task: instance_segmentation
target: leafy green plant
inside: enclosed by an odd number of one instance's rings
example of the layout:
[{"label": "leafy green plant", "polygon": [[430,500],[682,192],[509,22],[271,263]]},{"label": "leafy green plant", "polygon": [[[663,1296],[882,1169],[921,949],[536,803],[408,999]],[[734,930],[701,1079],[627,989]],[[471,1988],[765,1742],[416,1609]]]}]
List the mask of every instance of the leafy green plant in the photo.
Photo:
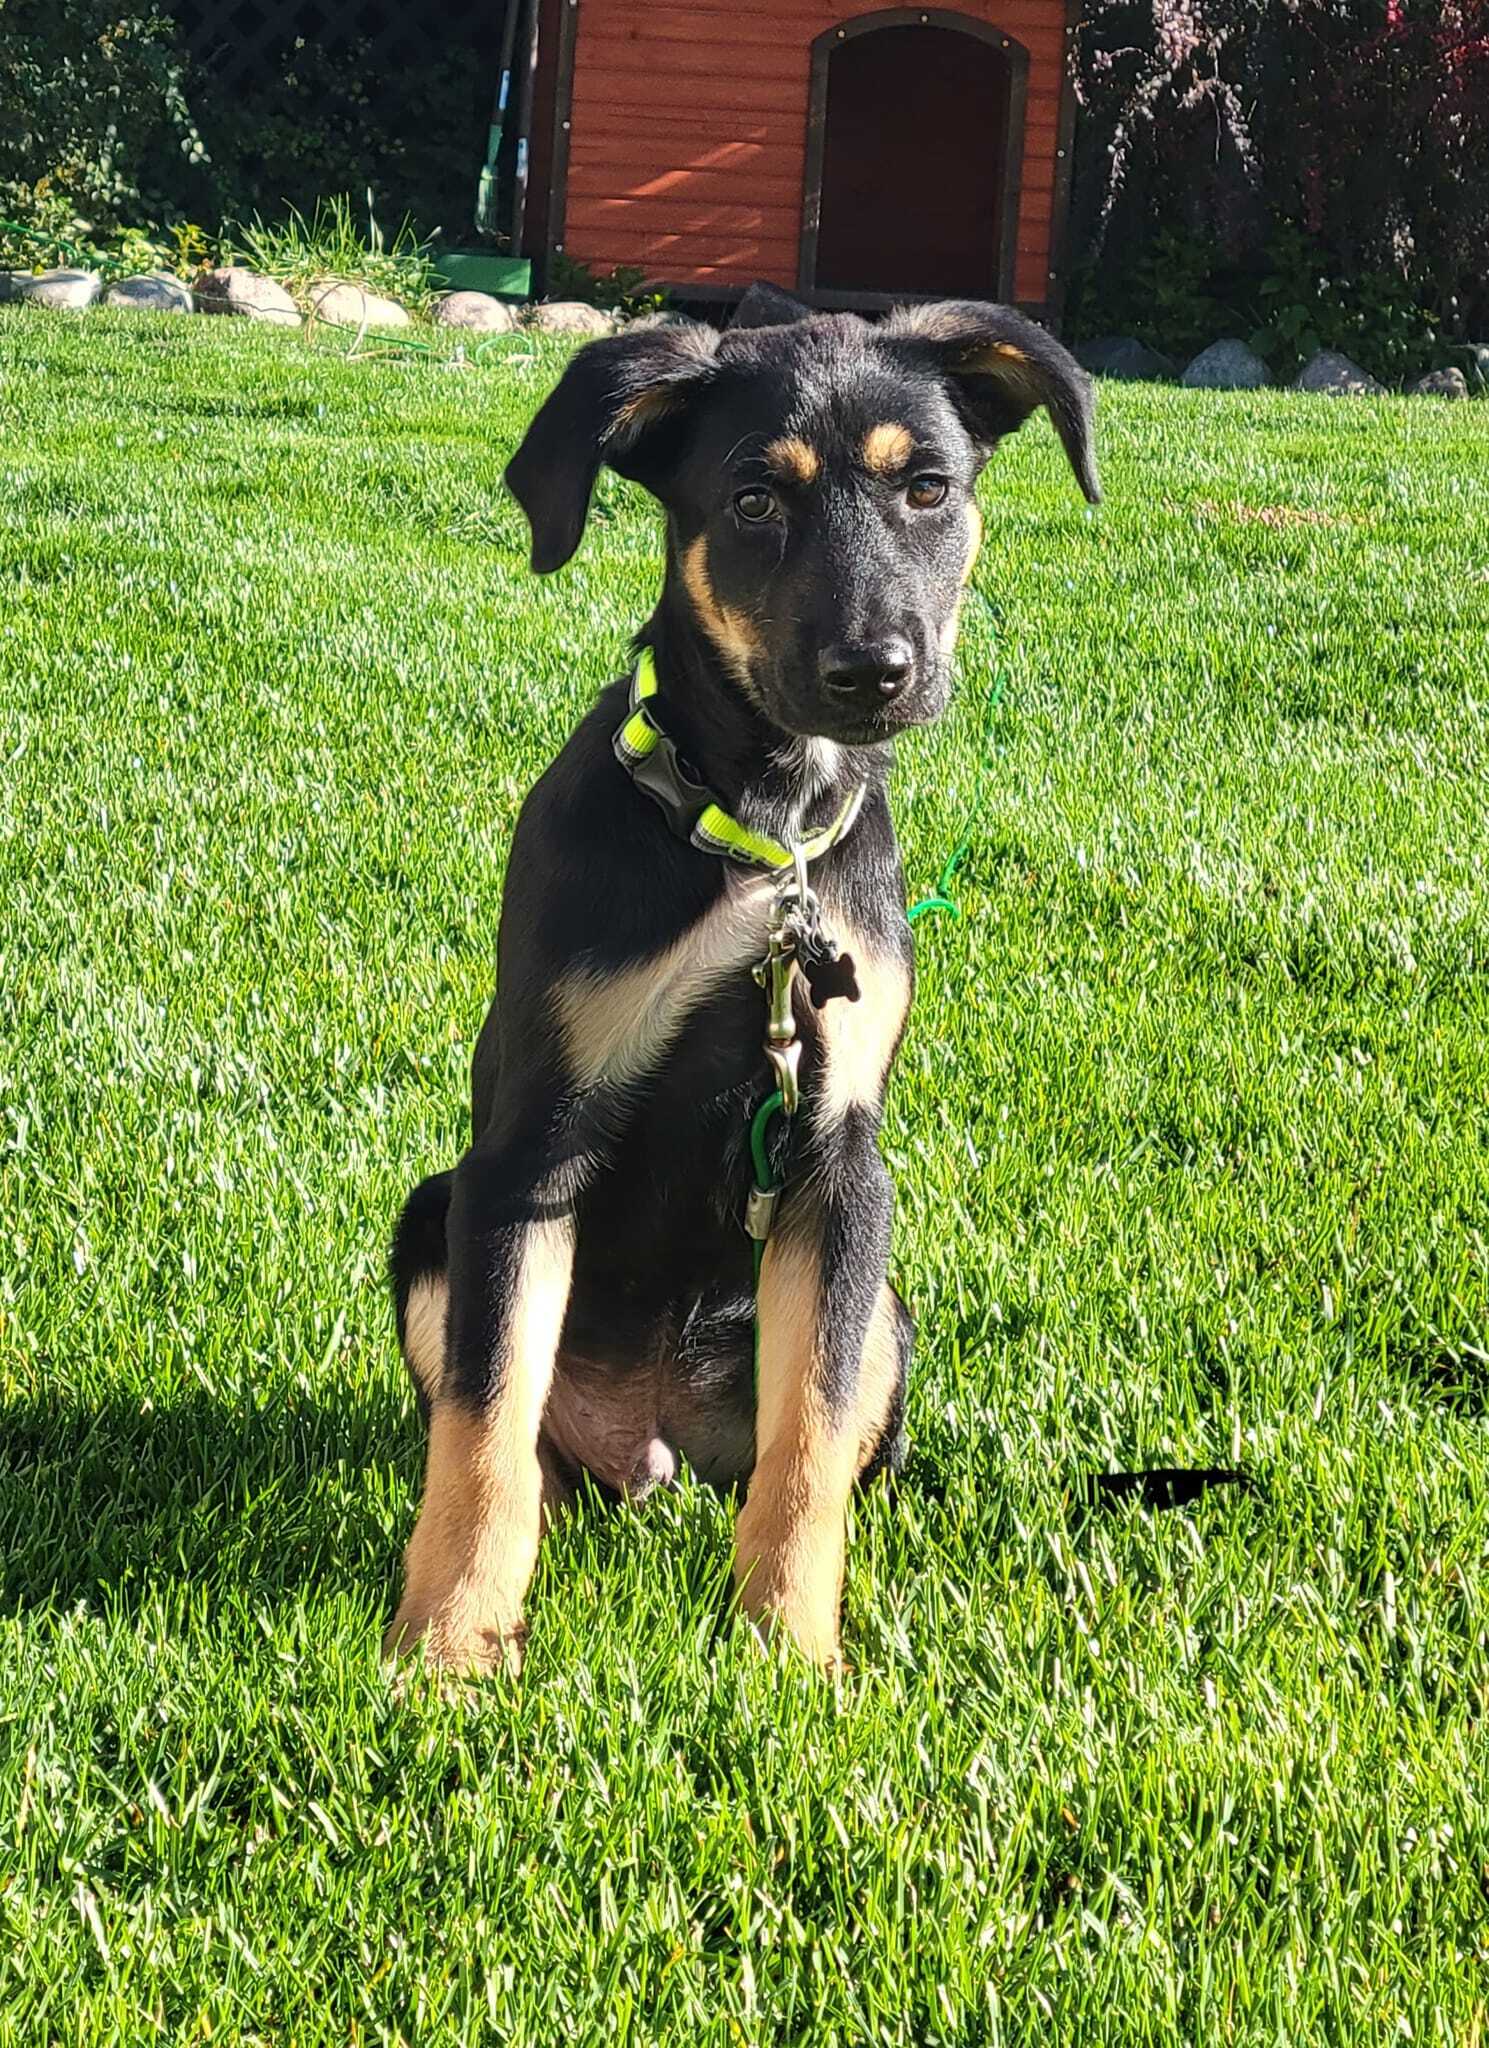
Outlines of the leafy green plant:
[{"label": "leafy green plant", "polygon": [[647,273],[638,266],[622,265],[598,276],[581,262],[560,254],[551,259],[548,278],[551,297],[580,300],[615,313],[628,320],[664,310],[670,301],[667,291],[648,286]]},{"label": "leafy green plant", "polygon": [[1078,335],[1117,332],[1128,333],[1178,359],[1198,351],[1234,323],[1234,313],[1222,284],[1216,280],[1214,242],[1182,229],[1167,226],[1158,230],[1117,278],[1108,282],[1095,265],[1085,265],[1077,275],[1070,311],[1071,330]]},{"label": "leafy green plant", "polygon": [[[1439,323],[1465,343],[1489,324],[1489,274],[1484,263],[1484,221],[1489,212],[1489,0],[1119,0],[1084,11],[1077,45],[1077,89],[1083,113],[1076,158],[1075,243],[1097,276],[1093,301],[1122,297],[1135,264],[1164,229],[1179,228],[1209,248],[1216,273],[1233,273],[1243,289],[1279,274],[1258,329],[1281,361],[1312,339],[1367,350],[1386,375],[1432,360]],[[1306,238],[1308,280],[1293,280],[1293,247],[1276,248],[1279,232]]]},{"label": "leafy green plant", "polygon": [[407,213],[424,227],[442,223],[450,233],[467,229],[488,114],[492,79],[457,42],[407,64],[387,64],[374,43],[361,39],[322,48],[317,39],[296,38],[288,46],[263,52],[249,73],[224,92],[205,73],[194,90],[200,101],[200,121],[212,144],[211,201],[214,209],[244,221],[255,214],[275,220],[292,207],[307,215],[325,195],[373,189],[378,213],[390,219]]},{"label": "leafy green plant", "polygon": [[1290,223],[1272,236],[1269,251],[1275,268],[1257,287],[1263,320],[1250,337],[1251,344],[1270,364],[1286,374],[1322,348],[1341,350],[1382,380],[1399,381],[1418,373],[1443,356],[1439,320],[1419,304],[1410,285],[1400,276],[1377,270],[1343,278],[1326,274],[1312,240]]},{"label": "leafy green plant", "polygon": [[1120,274],[1104,281],[1099,264],[1086,266],[1072,295],[1071,328],[1078,335],[1117,331],[1129,333],[1181,360],[1226,333],[1242,335],[1279,376],[1289,377],[1320,348],[1343,351],[1383,382],[1402,382],[1435,365],[1455,360],[1439,317],[1419,303],[1412,285],[1399,274],[1373,267],[1352,276],[1330,275],[1315,239],[1287,220],[1272,228],[1255,263],[1226,266],[1212,236],[1169,226],[1156,231]]},{"label": "leafy green plant", "polygon": [[222,241],[192,221],[161,228],[146,222],[104,232],[79,216],[70,203],[45,183],[32,189],[28,203],[15,208],[21,219],[0,220],[0,268],[39,271],[59,264],[97,270],[106,280],[147,271],[164,271],[187,280],[218,258]]},{"label": "leafy green plant", "polygon": [[10,217],[0,219],[0,269],[36,270],[60,264],[90,264],[91,232],[66,195],[54,188],[50,180],[45,177],[32,187],[13,186],[0,197],[0,211]]},{"label": "leafy green plant", "polygon": [[237,231],[236,246],[246,262],[281,283],[302,306],[308,306],[315,288],[329,279],[342,280],[397,300],[415,314],[428,315],[440,288],[435,277],[431,238],[421,237],[407,216],[388,240],[373,215],[370,193],[365,233],[354,215],[350,199],[345,194],[318,201],[308,217],[292,207],[283,221],[266,222],[259,217]]}]

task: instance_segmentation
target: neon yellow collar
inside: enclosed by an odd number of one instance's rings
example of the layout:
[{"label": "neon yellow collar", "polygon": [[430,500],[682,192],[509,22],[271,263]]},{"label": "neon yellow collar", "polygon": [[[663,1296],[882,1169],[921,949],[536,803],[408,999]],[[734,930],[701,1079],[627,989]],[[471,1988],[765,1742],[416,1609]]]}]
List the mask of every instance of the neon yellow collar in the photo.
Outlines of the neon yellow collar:
[{"label": "neon yellow collar", "polygon": [[[722,808],[709,790],[684,774],[673,742],[657,721],[648,701],[657,695],[658,685],[652,649],[641,649],[631,685],[629,714],[614,735],[613,746],[617,758],[638,785],[659,804],[673,830],[701,850],[772,871],[792,866],[794,850],[784,842],[742,824]],[[849,832],[862,806],[868,784],[858,784],[832,820],[803,839],[802,850],[808,863],[826,852]]]}]

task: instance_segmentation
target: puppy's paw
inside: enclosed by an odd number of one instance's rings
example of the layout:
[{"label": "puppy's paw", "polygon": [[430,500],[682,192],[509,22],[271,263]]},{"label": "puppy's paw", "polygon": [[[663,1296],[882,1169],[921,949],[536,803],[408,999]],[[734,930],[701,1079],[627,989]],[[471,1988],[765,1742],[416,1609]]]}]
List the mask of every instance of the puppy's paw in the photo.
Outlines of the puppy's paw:
[{"label": "puppy's paw", "polygon": [[751,1635],[761,1651],[784,1660],[802,1659],[823,1675],[832,1678],[840,1677],[845,1669],[841,1648],[836,1639],[799,1635],[781,1616],[766,1612],[747,1616]]},{"label": "puppy's paw", "polygon": [[778,1656],[798,1656],[828,1676],[838,1676],[844,1669],[838,1629],[838,1606],[836,1596],[829,1602],[787,1601],[769,1596],[747,1577],[739,1589],[739,1607],[755,1641]]},{"label": "puppy's paw", "polygon": [[403,1603],[384,1637],[382,1649],[385,1662],[407,1664],[419,1659],[427,1669],[436,1670],[452,1678],[477,1678],[499,1673],[516,1678],[522,1667],[526,1630],[520,1622],[510,1627],[482,1624],[465,1615],[444,1609],[425,1614]]}]

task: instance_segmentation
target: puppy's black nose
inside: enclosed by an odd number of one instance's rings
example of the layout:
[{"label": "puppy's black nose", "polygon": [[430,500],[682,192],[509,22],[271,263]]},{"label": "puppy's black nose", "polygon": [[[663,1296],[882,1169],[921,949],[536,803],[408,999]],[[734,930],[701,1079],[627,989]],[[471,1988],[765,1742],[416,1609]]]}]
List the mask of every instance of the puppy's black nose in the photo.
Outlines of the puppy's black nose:
[{"label": "puppy's black nose", "polygon": [[819,671],[824,688],[836,695],[873,704],[888,703],[900,694],[910,677],[914,651],[905,639],[891,636],[881,641],[861,643],[839,643],[824,649],[819,660]]}]

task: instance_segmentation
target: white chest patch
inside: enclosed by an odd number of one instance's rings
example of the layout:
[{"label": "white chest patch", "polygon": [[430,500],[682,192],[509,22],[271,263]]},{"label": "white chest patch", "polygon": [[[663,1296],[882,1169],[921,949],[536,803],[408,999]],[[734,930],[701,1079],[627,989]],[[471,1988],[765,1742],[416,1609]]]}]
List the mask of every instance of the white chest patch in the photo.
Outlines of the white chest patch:
[{"label": "white chest patch", "polygon": [[831,1001],[817,1014],[824,1058],[821,1090],[811,1107],[820,1131],[826,1132],[855,1106],[878,1104],[908,1010],[911,992],[909,972],[903,959],[876,949],[864,935],[841,920],[835,934],[844,950],[854,957],[860,992],[858,1002]]},{"label": "white chest patch", "polygon": [[737,876],[730,872],[720,901],[663,952],[614,974],[583,971],[564,980],[557,1000],[571,1072],[583,1087],[632,1085],[656,1068],[679,1033],[689,1013],[726,979],[753,966],[765,953],[767,919],[775,885],[770,875]]}]

